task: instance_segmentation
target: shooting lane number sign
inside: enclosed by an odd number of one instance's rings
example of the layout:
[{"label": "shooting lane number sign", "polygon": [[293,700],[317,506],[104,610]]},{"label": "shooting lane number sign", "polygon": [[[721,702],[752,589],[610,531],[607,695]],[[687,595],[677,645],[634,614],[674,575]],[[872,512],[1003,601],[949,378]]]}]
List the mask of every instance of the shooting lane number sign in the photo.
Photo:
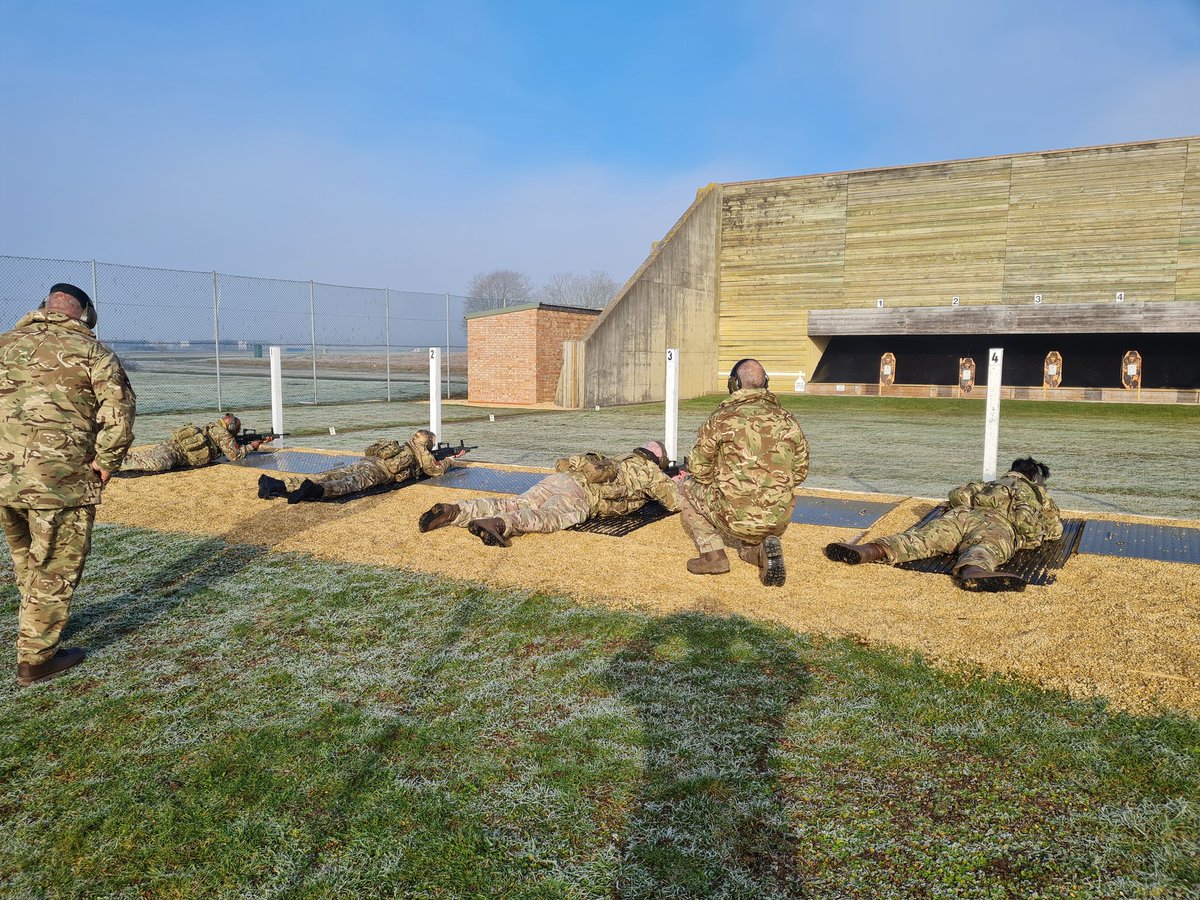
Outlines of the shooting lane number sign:
[{"label": "shooting lane number sign", "polygon": [[975,384],[976,374],[976,365],[974,359],[968,358],[959,358],[958,371],[959,377],[958,381],[959,389],[959,395],[972,393],[971,392]]},{"label": "shooting lane number sign", "polygon": [[1131,350],[1126,353],[1122,360],[1121,378],[1123,387],[1127,390],[1137,389],[1139,401],[1142,379],[1142,359],[1139,352]]},{"label": "shooting lane number sign", "polygon": [[1051,350],[1045,357],[1043,371],[1043,397],[1045,398],[1047,389],[1051,389],[1059,387],[1062,381],[1062,369],[1063,361],[1060,352]]},{"label": "shooting lane number sign", "polygon": [[890,351],[882,355],[880,365],[879,381],[881,393],[883,392],[883,388],[893,385],[895,380],[896,362],[896,358]]}]

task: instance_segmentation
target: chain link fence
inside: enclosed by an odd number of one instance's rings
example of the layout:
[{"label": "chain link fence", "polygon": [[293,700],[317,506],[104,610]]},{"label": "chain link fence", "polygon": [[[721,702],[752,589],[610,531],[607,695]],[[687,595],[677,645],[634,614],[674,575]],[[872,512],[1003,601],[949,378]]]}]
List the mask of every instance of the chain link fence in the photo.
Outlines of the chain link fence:
[{"label": "chain link fence", "polygon": [[90,292],[99,312],[98,337],[121,356],[138,395],[139,415],[170,414],[197,417],[216,411],[258,409],[269,406],[269,345],[283,347],[284,404],[293,407],[428,399],[429,392],[428,347],[443,347],[442,393],[447,398],[465,398],[467,381],[466,322],[469,298],[460,296],[123,265],[89,261],[0,256],[0,330],[10,329],[24,315],[38,306],[54,282],[71,282]]}]

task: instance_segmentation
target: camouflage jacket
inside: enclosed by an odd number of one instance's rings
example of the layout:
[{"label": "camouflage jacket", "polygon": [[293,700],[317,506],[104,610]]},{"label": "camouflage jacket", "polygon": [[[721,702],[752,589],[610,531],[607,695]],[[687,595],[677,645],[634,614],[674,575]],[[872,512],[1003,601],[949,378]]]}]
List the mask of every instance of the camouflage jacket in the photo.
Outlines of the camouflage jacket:
[{"label": "camouflage jacket", "polygon": [[92,461],[107,471],[117,471],[132,441],[137,399],[117,356],[99,342],[82,322],[58,312],[38,310],[23,317],[14,329],[0,336],[0,505],[28,508],[59,508],[99,504],[102,484],[90,465]]},{"label": "camouflage jacket", "polygon": [[724,400],[699,430],[695,447],[690,455],[688,468],[692,478],[710,489],[705,492],[712,500],[711,514],[734,534],[767,534],[785,526],[794,504],[795,491],[807,476],[809,455],[805,436],[796,418],[782,408],[773,394],[765,388],[748,388],[737,391]]},{"label": "camouflage jacket", "polygon": [[[249,448],[238,445],[235,437],[221,419],[204,426],[186,425],[174,432],[171,440],[187,454],[189,465],[198,467],[210,464],[223,456],[232,461],[240,461],[248,455]],[[189,430],[200,436],[204,443],[202,450],[189,452],[180,442],[179,433]]]},{"label": "camouflage jacket", "polygon": [[655,463],[636,452],[610,459],[615,473],[611,480],[590,483],[580,472],[585,467],[583,455],[562,459],[556,465],[556,470],[571,474],[586,492],[589,500],[589,516],[619,516],[638,510],[649,501],[656,500],[672,513],[679,510],[679,502],[676,484]]},{"label": "camouflage jacket", "polygon": [[972,482],[950,491],[949,501],[951,508],[966,508],[991,512],[1003,516],[1013,528],[1019,549],[1028,549],[1040,546],[1043,542],[1061,539],[1063,530],[1060,511],[1043,486],[1036,485],[1019,472],[1010,472],[1001,478],[990,482]]},{"label": "camouflage jacket", "polygon": [[450,459],[438,461],[423,442],[415,436],[403,444],[392,440],[375,442],[366,449],[365,454],[391,476],[394,481],[401,482],[417,477],[422,473],[432,478],[444,474],[451,466]]}]

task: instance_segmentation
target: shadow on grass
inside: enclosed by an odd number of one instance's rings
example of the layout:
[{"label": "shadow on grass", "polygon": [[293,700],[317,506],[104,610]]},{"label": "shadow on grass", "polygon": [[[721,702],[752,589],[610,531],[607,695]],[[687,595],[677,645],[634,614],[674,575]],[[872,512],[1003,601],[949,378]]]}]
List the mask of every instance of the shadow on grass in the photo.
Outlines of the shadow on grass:
[{"label": "shadow on grass", "polygon": [[644,781],[635,807],[626,824],[615,894],[620,897],[693,896],[798,897],[804,892],[796,871],[795,846],[772,752],[781,737],[788,708],[807,693],[809,680],[801,658],[767,629],[739,618],[721,619],[686,613],[653,622],[610,663],[608,684],[640,712],[644,738]]}]

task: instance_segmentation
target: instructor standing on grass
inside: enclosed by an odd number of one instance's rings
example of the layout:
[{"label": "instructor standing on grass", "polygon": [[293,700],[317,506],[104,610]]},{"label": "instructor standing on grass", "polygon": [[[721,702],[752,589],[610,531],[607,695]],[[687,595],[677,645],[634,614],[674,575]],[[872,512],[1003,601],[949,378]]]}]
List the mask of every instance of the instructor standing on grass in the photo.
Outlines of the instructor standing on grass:
[{"label": "instructor standing on grass", "polygon": [[681,523],[701,554],[686,563],[690,574],[717,575],[731,571],[725,545],[735,547],[741,559],[758,567],[761,582],[768,586],[784,585],[785,571],[780,538],[788,524],[795,501],[795,490],[806,477],[808,469],[808,445],[797,419],[781,407],[768,388],[768,376],[758,360],[746,358],[735,363],[728,378],[729,395],[701,427],[689,461],[690,478],[680,483]]},{"label": "instructor standing on grass", "polygon": [[132,441],[136,398],[118,358],[95,339],[96,309],[87,293],[70,283],[54,284],[42,307],[21,319],[13,330],[0,335],[0,521],[7,539],[20,595],[17,681],[22,687],[62,672],[84,659],[83,649],[61,649],[60,640],[90,547],[91,532],[103,485],[120,465]]}]

